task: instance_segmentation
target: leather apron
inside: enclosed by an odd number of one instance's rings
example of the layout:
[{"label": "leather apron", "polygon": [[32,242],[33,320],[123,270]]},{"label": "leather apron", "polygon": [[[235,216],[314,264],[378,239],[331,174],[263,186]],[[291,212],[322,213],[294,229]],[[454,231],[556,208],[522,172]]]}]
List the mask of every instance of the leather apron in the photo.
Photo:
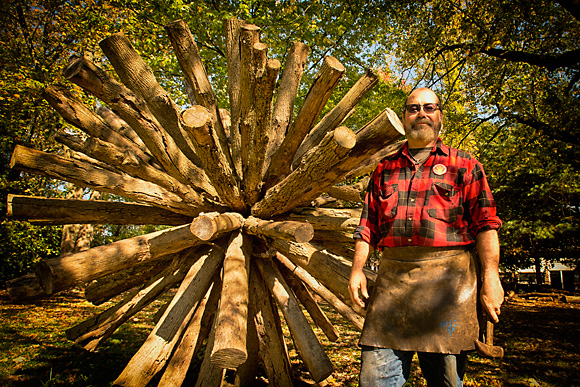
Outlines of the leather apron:
[{"label": "leather apron", "polygon": [[385,248],[381,260],[375,288],[370,298],[369,307],[360,341],[361,345],[411,351],[457,354],[463,351],[474,349],[474,341],[478,338],[479,326],[477,316],[477,276],[478,266],[475,255],[464,248],[441,248],[410,246],[411,247]]}]

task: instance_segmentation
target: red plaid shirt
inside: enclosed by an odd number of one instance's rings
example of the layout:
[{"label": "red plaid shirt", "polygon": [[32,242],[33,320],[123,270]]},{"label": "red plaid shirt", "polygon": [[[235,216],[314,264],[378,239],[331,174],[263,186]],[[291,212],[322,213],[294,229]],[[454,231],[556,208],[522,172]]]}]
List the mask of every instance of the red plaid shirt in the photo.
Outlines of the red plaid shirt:
[{"label": "red plaid shirt", "polygon": [[483,168],[480,163],[467,153],[447,146],[439,139],[427,159],[421,166],[416,166],[409,155],[407,142],[396,154],[381,161],[373,173],[367,191],[359,226],[355,231],[354,238],[360,238],[369,243],[375,248],[411,246],[456,246],[473,244],[478,232],[490,229],[499,229],[502,223],[496,214],[496,207]]}]

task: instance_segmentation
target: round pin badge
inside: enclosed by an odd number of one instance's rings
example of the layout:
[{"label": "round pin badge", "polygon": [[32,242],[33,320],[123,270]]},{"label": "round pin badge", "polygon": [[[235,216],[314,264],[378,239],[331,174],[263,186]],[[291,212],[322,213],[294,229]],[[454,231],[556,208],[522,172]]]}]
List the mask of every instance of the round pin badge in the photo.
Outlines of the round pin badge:
[{"label": "round pin badge", "polygon": [[440,176],[441,175],[445,174],[447,171],[447,169],[445,165],[441,164],[436,164],[438,165],[433,166],[433,173]]}]

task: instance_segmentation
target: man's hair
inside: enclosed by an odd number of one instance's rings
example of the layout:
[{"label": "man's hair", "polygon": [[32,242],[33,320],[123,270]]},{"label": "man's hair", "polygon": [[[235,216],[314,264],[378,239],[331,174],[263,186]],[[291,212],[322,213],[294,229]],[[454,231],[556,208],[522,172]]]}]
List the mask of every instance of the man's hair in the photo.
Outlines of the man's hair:
[{"label": "man's hair", "polygon": [[443,112],[443,105],[441,101],[441,99],[438,93],[437,93],[431,89],[426,87],[421,87],[412,90],[407,97],[403,106],[403,116],[405,112],[405,108],[407,104],[409,97],[414,91],[424,89],[429,90],[434,93],[437,99],[440,111]]}]

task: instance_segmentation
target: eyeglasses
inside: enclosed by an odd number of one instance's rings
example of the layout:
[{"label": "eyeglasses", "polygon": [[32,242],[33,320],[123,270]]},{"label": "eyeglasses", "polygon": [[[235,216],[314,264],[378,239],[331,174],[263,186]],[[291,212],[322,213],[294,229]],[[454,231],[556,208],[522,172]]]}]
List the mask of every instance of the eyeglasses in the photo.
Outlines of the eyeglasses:
[{"label": "eyeglasses", "polygon": [[432,114],[433,113],[437,110],[441,110],[440,105],[437,103],[428,103],[423,105],[417,104],[413,104],[405,105],[405,110],[410,113],[413,114],[418,113],[423,107],[423,111],[428,114]]}]

